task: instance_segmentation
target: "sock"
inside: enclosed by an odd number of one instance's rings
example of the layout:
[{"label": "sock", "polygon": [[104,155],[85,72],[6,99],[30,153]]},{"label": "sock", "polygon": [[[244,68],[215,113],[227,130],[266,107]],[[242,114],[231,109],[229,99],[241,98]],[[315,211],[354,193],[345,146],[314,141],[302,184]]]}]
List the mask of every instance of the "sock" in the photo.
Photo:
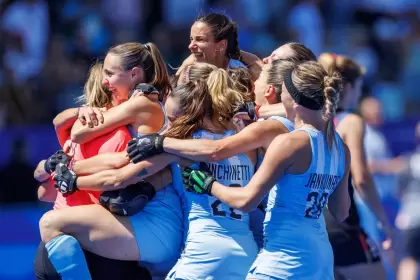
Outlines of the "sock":
[{"label": "sock", "polygon": [[83,251],[78,242],[74,237],[67,235],[63,234],[56,237],[50,241],[45,245],[48,252],[48,256],[51,262],[56,270],[63,280],[90,280],[91,278]]}]

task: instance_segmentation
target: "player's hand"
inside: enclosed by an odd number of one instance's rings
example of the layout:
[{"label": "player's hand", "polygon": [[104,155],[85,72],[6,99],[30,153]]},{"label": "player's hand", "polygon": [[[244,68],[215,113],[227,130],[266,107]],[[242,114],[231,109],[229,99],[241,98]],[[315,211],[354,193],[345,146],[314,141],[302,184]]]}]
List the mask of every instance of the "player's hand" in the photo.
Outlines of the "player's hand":
[{"label": "player's hand", "polygon": [[133,163],[137,163],[146,159],[150,157],[164,152],[163,146],[164,136],[157,134],[150,134],[139,137],[137,137],[129,141],[127,149],[127,153],[129,157]]},{"label": "player's hand", "polygon": [[196,170],[188,167],[183,170],[182,174],[183,184],[184,182],[184,187],[187,191],[199,194],[206,194],[211,195],[211,190],[213,184],[216,180],[211,173],[205,170]]},{"label": "player's hand", "polygon": [[256,106],[254,102],[245,102],[241,104],[235,112],[233,118],[238,118],[244,120],[257,121]]},{"label": "player's hand", "polygon": [[66,197],[72,194],[78,190],[76,182],[77,178],[76,174],[65,165],[60,163],[56,166],[55,174],[53,175],[53,179],[55,182],[54,186]]},{"label": "player's hand", "polygon": [[54,171],[55,171],[57,164],[61,163],[65,165],[67,165],[70,163],[71,159],[71,157],[66,154],[65,154],[63,150],[60,150],[58,151],[52,155],[45,161],[44,168],[47,173],[50,174]]},{"label": "player's hand", "polygon": [[99,125],[99,123],[103,123],[105,121],[104,120],[101,108],[89,107],[81,107],[79,108],[78,117],[79,121],[84,125],[86,125],[86,124],[91,128],[92,128]]}]

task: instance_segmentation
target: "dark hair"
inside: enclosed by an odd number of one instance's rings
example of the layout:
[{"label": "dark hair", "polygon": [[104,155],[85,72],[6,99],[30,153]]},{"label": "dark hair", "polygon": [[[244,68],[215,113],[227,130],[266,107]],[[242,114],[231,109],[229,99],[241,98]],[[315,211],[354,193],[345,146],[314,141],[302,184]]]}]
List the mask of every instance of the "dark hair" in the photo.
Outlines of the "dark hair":
[{"label": "dark hair", "polygon": [[277,102],[281,102],[281,98],[282,86],[284,80],[283,77],[285,73],[297,65],[293,62],[288,60],[283,60],[279,59],[277,60],[273,60],[267,74],[267,83],[268,85],[272,85],[275,89],[276,90],[276,94]]},{"label": "dark hair", "polygon": [[152,43],[143,44],[137,43],[123,43],[125,44],[120,44],[109,49],[108,53],[116,55],[120,57],[123,70],[125,71],[130,70],[135,67],[141,67],[143,70],[145,75],[145,79],[144,83],[148,83],[153,85],[160,91],[159,100],[165,100],[166,97],[170,92],[172,88],[170,83],[168,74],[165,63],[157,47]]},{"label": "dark hair", "polygon": [[217,43],[222,40],[227,40],[227,48],[226,55],[230,58],[238,60],[240,59],[240,52],[238,40],[237,24],[224,15],[217,13],[210,13],[206,15],[199,16],[196,22],[202,22],[206,24],[210,27],[212,35]]},{"label": "dark hair", "polygon": [[212,97],[211,96],[205,80],[194,80],[178,86],[170,94],[171,97],[178,97],[180,104],[180,110],[183,112],[181,116],[174,121],[169,129],[165,134],[165,136],[169,137],[182,139],[191,138],[193,133],[196,131],[204,128],[204,118],[207,116],[211,118],[213,117]]},{"label": "dark hair", "polygon": [[291,42],[286,44],[287,45],[293,50],[294,54],[291,58],[290,56],[290,61],[294,62],[295,63],[301,63],[307,61],[317,61],[317,58],[313,52],[303,44],[295,42]]}]

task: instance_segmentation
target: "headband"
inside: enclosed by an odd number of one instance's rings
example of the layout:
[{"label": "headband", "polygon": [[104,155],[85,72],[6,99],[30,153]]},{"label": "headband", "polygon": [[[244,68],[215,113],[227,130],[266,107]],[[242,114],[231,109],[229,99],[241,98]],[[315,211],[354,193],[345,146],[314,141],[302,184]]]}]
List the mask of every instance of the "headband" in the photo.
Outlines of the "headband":
[{"label": "headband", "polygon": [[308,109],[313,110],[320,110],[324,106],[325,102],[322,91],[316,92],[317,93],[315,97],[313,98],[308,97],[303,94],[297,90],[297,89],[293,83],[292,79],[292,75],[293,69],[291,69],[283,76],[284,80],[285,86],[291,96],[296,103]]}]

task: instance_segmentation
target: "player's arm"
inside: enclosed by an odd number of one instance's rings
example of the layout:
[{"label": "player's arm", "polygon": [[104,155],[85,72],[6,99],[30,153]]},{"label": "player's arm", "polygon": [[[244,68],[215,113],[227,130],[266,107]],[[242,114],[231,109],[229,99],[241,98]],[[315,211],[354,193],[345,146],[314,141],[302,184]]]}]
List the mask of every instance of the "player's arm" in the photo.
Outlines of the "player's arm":
[{"label": "player's arm", "polygon": [[343,142],[343,146],[345,153],[345,171],[344,175],[340,181],[336,188],[329,198],[328,203],[328,207],[329,211],[335,219],[336,219],[340,222],[344,221],[348,216],[351,202],[348,190],[348,182],[349,178],[351,157],[350,156],[350,152],[347,146]]},{"label": "player's arm", "polygon": [[57,190],[54,186],[54,181],[49,178],[43,182],[42,182],[38,188],[37,193],[38,198],[40,201],[49,202],[54,202],[56,199],[57,194]]},{"label": "player's arm", "polygon": [[249,184],[242,188],[233,188],[224,186],[219,183],[214,182],[211,189],[211,193],[222,201],[237,209],[248,212],[256,208],[260,203],[266,194],[283,175],[286,170],[293,164],[296,150],[298,149],[290,135],[290,134],[276,136],[268,148],[262,164],[249,183]]},{"label": "player's arm", "polygon": [[60,146],[63,146],[66,140],[69,138],[71,129],[73,125],[76,121],[78,117],[79,109],[80,108],[70,108],[60,113],[54,118],[53,123]]},{"label": "player's arm", "polygon": [[145,96],[137,96],[139,97],[132,98],[121,104],[108,110],[109,111],[103,113],[104,122],[92,127],[86,126],[79,122],[75,122],[71,130],[71,140],[76,143],[83,144],[95,138],[110,132],[119,127],[136,122],[141,123],[145,123],[152,115],[154,106],[151,106],[154,102]]},{"label": "player's arm", "polygon": [[118,169],[123,167],[129,164],[130,160],[127,156],[127,154],[125,151],[123,152],[105,153],[97,155],[88,159],[83,160],[75,161],[71,169],[79,176],[84,175],[88,175],[92,174],[106,170],[114,169]]},{"label": "player's arm", "polygon": [[77,189],[83,190],[104,191],[124,188],[148,177],[162,170],[171,163],[176,161],[178,157],[174,155],[166,154],[161,154],[147,160],[134,164],[129,164],[121,168],[103,171],[87,176],[81,176],[76,179]]},{"label": "player's arm", "polygon": [[366,157],[364,147],[365,124],[362,118],[358,115],[352,114],[344,119],[338,128],[339,134],[344,129],[351,127],[350,133],[343,133],[344,137],[343,137],[351,153],[351,159],[350,168],[353,179],[353,185],[360,196],[382,224],[386,233],[390,235],[392,228],[388,219],[382,206],[372,178],[367,165]]},{"label": "player's arm", "polygon": [[39,162],[34,172],[34,179],[38,181],[39,182],[43,182],[49,179],[50,178],[50,174],[46,172],[45,168],[45,164],[46,160],[43,160]]},{"label": "player's arm", "polygon": [[213,161],[219,161],[233,156],[239,154],[255,150],[262,147],[266,149],[277,135],[288,132],[287,128],[280,122],[276,120],[266,120],[268,121],[253,123],[251,124],[235,135],[214,141],[212,140],[199,139],[183,140],[171,138],[165,138],[163,142],[163,147],[166,152],[193,160],[206,162]]},{"label": "player's arm", "polygon": [[257,80],[261,72],[262,68],[264,65],[263,61],[257,56],[254,54],[248,52],[242,51],[240,51],[241,55],[241,62],[243,62],[248,68],[250,74],[251,74],[253,81]]},{"label": "player's arm", "polygon": [[258,117],[263,118],[268,118],[274,116],[280,116],[284,117],[286,116],[286,112],[283,104],[281,103],[276,103],[278,104],[273,104],[265,105],[261,106],[258,111]]}]

